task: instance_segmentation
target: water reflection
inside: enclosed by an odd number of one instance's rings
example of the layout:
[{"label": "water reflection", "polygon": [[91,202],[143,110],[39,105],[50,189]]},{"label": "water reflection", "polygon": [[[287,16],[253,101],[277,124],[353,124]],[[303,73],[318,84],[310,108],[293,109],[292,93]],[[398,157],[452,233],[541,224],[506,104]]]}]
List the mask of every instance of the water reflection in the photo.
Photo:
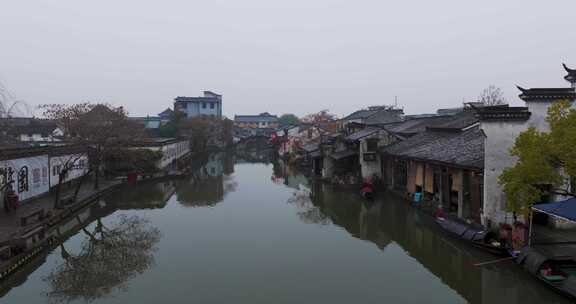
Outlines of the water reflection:
[{"label": "water reflection", "polygon": [[[2,291],[26,283],[0,299],[1,303],[67,303],[158,303],[226,303],[230,302],[271,303],[315,302],[326,303],[349,303],[359,300],[363,303],[465,302],[476,303],[567,303],[510,262],[474,268],[473,263],[494,259],[438,231],[432,220],[393,195],[383,194],[373,203],[367,203],[354,191],[341,191],[311,180],[280,162],[272,162],[273,166],[245,163],[249,161],[273,161],[269,154],[258,156],[249,151],[236,158],[224,153],[194,158],[192,177],[180,180],[148,182],[125,188],[74,215],[61,225],[48,232],[59,240],[53,251],[37,258],[17,275],[2,283]],[[213,206],[223,201],[217,208],[186,208],[190,206]],[[242,163],[234,169],[235,160]]]},{"label": "water reflection", "polygon": [[[126,291],[128,282],[133,278],[143,273],[154,265],[156,246],[161,237],[160,230],[151,224],[147,218],[135,215],[128,216],[121,214],[114,217],[109,216],[120,210],[164,209],[170,199],[175,193],[178,201],[185,206],[212,206],[223,200],[227,193],[235,191],[237,184],[234,179],[234,159],[231,153],[215,153],[210,155],[201,155],[195,159],[191,165],[193,170],[191,176],[184,180],[174,180],[146,181],[136,185],[127,185],[102,200],[78,211],[63,222],[47,231],[47,237],[57,240],[52,250],[61,258],[59,263],[46,274],[41,277],[48,287],[45,295],[51,303],[88,302],[114,294],[118,291]],[[51,251],[49,250],[37,256],[17,273],[0,283],[0,298],[13,288],[24,284],[30,275],[45,263]],[[72,236],[79,241],[68,244]],[[114,218],[114,221],[107,223],[104,219]]]},{"label": "water reflection", "polygon": [[[437,228],[430,217],[407,205],[405,201],[391,194],[384,195],[385,199],[367,203],[355,193],[348,191],[340,191],[322,183],[298,183],[288,203],[296,207],[298,216],[305,223],[325,224],[332,223],[343,228],[352,236],[372,243],[382,250],[393,243],[399,246],[423,266],[471,303],[569,303],[564,299],[557,296],[541,285],[511,262],[481,267],[472,266],[478,261],[493,260],[493,256],[487,255],[445,234]],[[291,172],[295,177],[284,176],[284,180],[300,180],[303,175],[296,172]]]},{"label": "water reflection", "polygon": [[51,303],[66,303],[76,300],[81,300],[89,302],[108,296],[119,290],[126,290],[128,280],[144,272],[152,266],[154,262],[155,247],[161,236],[160,231],[150,225],[148,220],[137,216],[120,216],[118,222],[105,226],[99,218],[92,233],[85,228],[82,229],[87,237],[82,243],[80,250],[76,253],[69,252],[63,243],[60,247],[63,262],[52,270],[43,280],[48,283],[49,290],[46,294],[48,299]]},{"label": "water reflection", "polygon": [[227,194],[236,190],[237,184],[233,176],[234,168],[233,154],[221,152],[211,154],[195,169],[190,177],[178,183],[176,190],[177,199],[183,206],[198,207],[211,207],[224,200]]},{"label": "water reflection", "polygon": [[107,199],[115,208],[122,210],[151,209],[160,209],[165,207],[169,199],[176,191],[177,182],[173,180],[168,180],[162,181],[145,182],[137,186],[128,186],[117,192],[112,196]]}]

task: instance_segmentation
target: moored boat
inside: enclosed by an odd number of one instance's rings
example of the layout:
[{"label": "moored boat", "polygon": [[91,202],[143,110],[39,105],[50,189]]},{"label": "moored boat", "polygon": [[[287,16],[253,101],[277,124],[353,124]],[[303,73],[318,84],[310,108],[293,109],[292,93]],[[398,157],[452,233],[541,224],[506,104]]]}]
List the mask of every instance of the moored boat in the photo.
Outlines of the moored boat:
[{"label": "moored boat", "polygon": [[573,257],[567,256],[561,256],[549,257],[536,249],[527,247],[519,253],[516,259],[517,263],[543,283],[553,289],[558,293],[572,299],[576,300],[576,261]]},{"label": "moored boat", "polygon": [[370,200],[374,199],[374,184],[372,178],[368,178],[367,180],[363,182],[361,190],[361,194],[366,200]]},{"label": "moored boat", "polygon": [[496,234],[487,230],[455,220],[443,217],[436,217],[436,221],[442,229],[452,234],[478,248],[489,253],[500,256],[511,256],[510,252],[507,247],[505,242],[499,240]]}]

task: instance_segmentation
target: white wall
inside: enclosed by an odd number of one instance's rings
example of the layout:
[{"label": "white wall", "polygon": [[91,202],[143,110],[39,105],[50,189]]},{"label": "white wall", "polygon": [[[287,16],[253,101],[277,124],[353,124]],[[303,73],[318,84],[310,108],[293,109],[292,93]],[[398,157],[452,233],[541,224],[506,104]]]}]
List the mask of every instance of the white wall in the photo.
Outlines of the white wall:
[{"label": "white wall", "polygon": [[[12,180],[14,181],[13,186],[21,201],[46,193],[49,189],[48,164],[48,155],[42,155],[38,156],[26,157],[0,161],[0,185],[4,185],[7,181]],[[20,176],[20,172],[26,173]]]},{"label": "white wall", "polygon": [[513,166],[516,162],[516,158],[512,157],[509,152],[510,148],[514,145],[515,140],[518,135],[528,127],[525,121],[483,121],[480,126],[486,136],[485,141],[484,170],[483,216],[482,223],[487,226],[489,220],[494,224],[506,222],[507,217],[511,219],[511,215],[505,212],[505,195],[502,189],[498,183],[498,179],[505,168]]},{"label": "white wall", "polygon": [[159,164],[159,168],[162,169],[166,167],[176,160],[183,156],[189,152],[189,141],[185,140],[162,146],[161,149],[163,156]]},{"label": "white wall", "polygon": [[70,170],[65,178],[64,183],[80,177],[84,175],[88,171],[89,167],[89,163],[87,155],[83,154],[68,154],[64,155],[56,156],[51,156],[49,160],[50,166],[49,165],[50,171],[50,187],[58,186],[59,181],[59,177],[58,175],[61,170],[63,170],[64,166],[68,164],[72,166],[72,169]]},{"label": "white wall", "polygon": [[505,212],[506,202],[505,195],[497,180],[505,168],[512,167],[516,163],[516,159],[510,155],[509,151],[514,144],[517,136],[531,126],[535,127],[538,131],[549,131],[549,126],[546,120],[547,113],[549,106],[553,104],[553,101],[530,101],[525,103],[531,113],[530,118],[526,121],[483,121],[480,126],[486,136],[485,146],[484,173],[484,191],[483,214],[482,220],[485,225],[489,219],[493,225],[506,222],[511,223],[512,214]]},{"label": "white wall", "polygon": [[[367,152],[367,139],[374,137],[375,136],[370,136],[369,138],[365,138],[360,141],[359,161],[361,168],[361,174],[363,179],[374,176],[375,175],[379,177],[383,176],[382,175],[381,168],[381,160],[380,153],[376,151],[375,156],[376,154],[376,159],[373,161],[365,161],[363,154]],[[373,150],[369,152],[374,152]],[[380,142],[379,144],[378,146],[380,146]]]},{"label": "white wall", "polygon": [[546,121],[547,113],[549,106],[552,105],[552,102],[540,101],[536,101],[534,102],[526,102],[526,105],[531,113],[530,119],[528,120],[526,128],[529,126],[534,126],[537,130],[542,131],[549,131],[549,126]]}]

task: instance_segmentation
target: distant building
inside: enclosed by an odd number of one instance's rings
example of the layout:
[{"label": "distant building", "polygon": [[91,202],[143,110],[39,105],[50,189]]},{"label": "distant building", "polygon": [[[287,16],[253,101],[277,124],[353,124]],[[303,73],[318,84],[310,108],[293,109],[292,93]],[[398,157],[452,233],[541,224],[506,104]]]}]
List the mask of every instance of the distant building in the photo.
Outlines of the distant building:
[{"label": "distant building", "polygon": [[162,123],[168,122],[173,116],[174,115],[174,111],[172,109],[168,108],[162,112],[158,114],[158,117],[161,119]]},{"label": "distant building", "polygon": [[59,141],[59,139],[62,135],[62,131],[58,127],[55,121],[44,119],[21,117],[16,117],[14,118],[4,118],[0,119],[0,127],[5,130],[5,135],[21,142],[35,142],[35,143]]},{"label": "distant building", "polygon": [[279,125],[278,118],[276,115],[272,115],[267,112],[265,112],[258,115],[236,115],[234,119],[234,123],[236,127],[241,128],[267,129],[276,129]]},{"label": "distant building", "polygon": [[222,95],[217,94],[210,91],[204,91],[204,96],[200,97],[190,97],[178,96],[174,101],[174,112],[180,112],[185,113],[187,118],[191,118],[199,116],[208,116],[220,118],[222,117]]},{"label": "distant building", "polygon": [[145,128],[146,129],[158,129],[163,123],[162,119],[160,117],[156,116],[148,116],[144,117],[129,117],[128,119],[136,123],[141,127]]},{"label": "distant building", "polygon": [[136,142],[132,143],[132,147],[136,149],[143,149],[160,152],[162,153],[162,158],[156,163],[156,167],[162,170],[167,168],[171,165],[175,164],[178,159],[189,153],[190,149],[190,141],[173,138],[147,138]]}]

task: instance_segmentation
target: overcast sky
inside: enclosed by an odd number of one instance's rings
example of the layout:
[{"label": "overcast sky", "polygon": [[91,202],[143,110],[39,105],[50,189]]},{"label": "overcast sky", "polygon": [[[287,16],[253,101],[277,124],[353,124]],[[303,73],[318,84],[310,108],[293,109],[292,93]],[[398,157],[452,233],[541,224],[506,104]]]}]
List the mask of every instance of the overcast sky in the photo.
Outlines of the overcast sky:
[{"label": "overcast sky", "polygon": [[433,112],[436,108],[458,106],[464,100],[473,102],[484,87],[493,84],[502,88],[510,101],[521,105],[515,83],[526,87],[560,87],[568,85],[563,79],[562,61],[576,68],[576,0],[487,0],[483,1],[415,0],[390,1],[378,0],[208,0],[204,1],[184,0],[107,0],[89,1],[67,0],[4,0],[0,6],[0,82],[16,97],[32,105],[47,103],[106,102],[126,106],[133,115],[154,115],[171,105],[175,96],[198,96],[206,89],[223,94],[224,114],[228,116],[264,112],[305,114],[327,108],[340,116],[370,105],[393,104],[395,96],[409,114]]}]

